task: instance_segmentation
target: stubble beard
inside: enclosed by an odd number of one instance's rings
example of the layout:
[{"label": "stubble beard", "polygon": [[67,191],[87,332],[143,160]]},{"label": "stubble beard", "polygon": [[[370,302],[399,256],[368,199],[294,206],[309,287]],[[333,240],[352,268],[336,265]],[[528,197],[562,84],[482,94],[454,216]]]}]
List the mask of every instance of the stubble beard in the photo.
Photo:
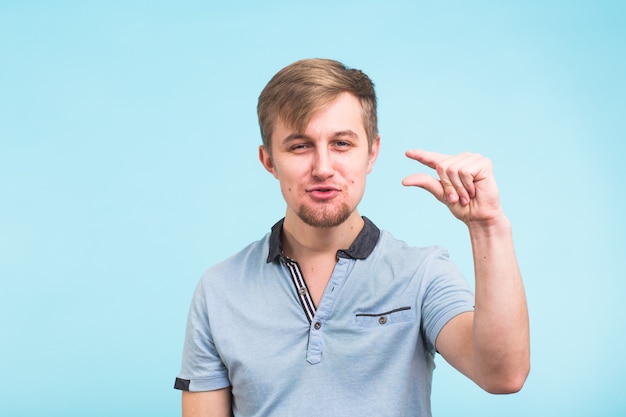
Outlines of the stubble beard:
[{"label": "stubble beard", "polygon": [[297,212],[298,217],[309,226],[321,228],[330,228],[338,226],[345,222],[349,218],[353,211],[347,203],[342,203],[339,207],[335,208],[330,204],[325,204],[320,208],[314,208],[303,205],[300,206]]}]

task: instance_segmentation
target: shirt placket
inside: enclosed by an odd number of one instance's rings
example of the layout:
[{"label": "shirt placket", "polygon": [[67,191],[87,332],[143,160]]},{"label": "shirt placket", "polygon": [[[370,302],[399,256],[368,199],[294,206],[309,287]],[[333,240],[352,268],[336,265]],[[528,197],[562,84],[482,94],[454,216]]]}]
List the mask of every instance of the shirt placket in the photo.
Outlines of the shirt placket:
[{"label": "shirt placket", "polygon": [[324,344],[323,333],[326,321],[330,315],[335,299],[338,293],[338,287],[342,285],[347,276],[349,260],[340,258],[335,268],[320,302],[320,306],[316,308],[310,296],[309,291],[300,268],[297,262],[285,257],[284,261],[288,268],[299,299],[305,314],[309,322],[309,339],[307,347],[307,361],[311,364],[316,364],[321,361]]}]

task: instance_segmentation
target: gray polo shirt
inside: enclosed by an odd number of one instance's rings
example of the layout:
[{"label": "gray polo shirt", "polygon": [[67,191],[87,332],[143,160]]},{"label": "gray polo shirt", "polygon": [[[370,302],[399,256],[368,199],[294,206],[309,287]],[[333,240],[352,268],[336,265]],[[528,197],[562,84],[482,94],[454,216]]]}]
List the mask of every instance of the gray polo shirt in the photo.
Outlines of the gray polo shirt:
[{"label": "gray polo shirt", "polygon": [[456,315],[473,310],[474,299],[468,285],[444,249],[436,247],[411,247],[378,228],[364,216],[365,226],[349,249],[337,251],[338,261],[318,307],[313,305],[297,263],[281,255],[280,240],[282,220],[261,240],[253,243],[234,256],[208,269],[197,286],[189,312],[181,372],[176,380],[175,388],[192,391],[206,391],[232,386],[233,410],[235,416],[430,416],[430,397],[436,338],[443,326]]}]

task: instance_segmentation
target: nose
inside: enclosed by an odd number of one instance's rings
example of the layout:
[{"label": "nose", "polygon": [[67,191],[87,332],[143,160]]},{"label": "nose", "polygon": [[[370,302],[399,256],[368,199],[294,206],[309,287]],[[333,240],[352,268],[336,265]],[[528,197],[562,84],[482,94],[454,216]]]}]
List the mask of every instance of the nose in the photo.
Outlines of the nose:
[{"label": "nose", "polygon": [[316,179],[320,180],[324,180],[330,177],[334,174],[334,167],[330,150],[318,148],[315,154],[312,170],[312,174]]}]

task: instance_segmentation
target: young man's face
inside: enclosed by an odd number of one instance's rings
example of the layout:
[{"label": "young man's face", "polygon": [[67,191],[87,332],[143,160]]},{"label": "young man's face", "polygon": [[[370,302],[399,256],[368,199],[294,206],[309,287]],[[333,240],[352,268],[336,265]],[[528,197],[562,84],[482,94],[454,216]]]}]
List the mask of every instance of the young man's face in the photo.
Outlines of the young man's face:
[{"label": "young man's face", "polygon": [[361,106],[357,98],[350,93],[343,93],[335,100],[314,114],[304,132],[296,132],[280,121],[276,122],[271,140],[271,156],[262,145],[260,149],[260,158],[265,168],[280,181],[281,190],[287,204],[287,217],[295,216],[304,223],[314,227],[334,227],[340,225],[356,212],[356,208],[364,193],[366,176],[371,170],[378,154],[379,144],[378,137],[373,143],[370,152],[364,127]]}]

